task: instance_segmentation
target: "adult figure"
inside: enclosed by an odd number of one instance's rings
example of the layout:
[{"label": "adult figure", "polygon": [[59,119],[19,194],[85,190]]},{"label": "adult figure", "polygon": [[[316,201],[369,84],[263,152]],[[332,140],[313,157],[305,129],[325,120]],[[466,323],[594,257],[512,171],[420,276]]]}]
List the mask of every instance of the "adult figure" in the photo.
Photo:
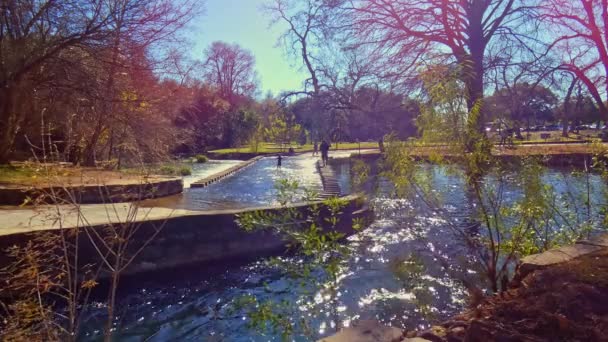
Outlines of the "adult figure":
[{"label": "adult figure", "polygon": [[379,141],[378,142],[380,152],[383,153],[385,150],[384,146],[384,142],[383,137],[380,137]]},{"label": "adult figure", "polygon": [[281,154],[278,154],[277,159],[277,168],[281,168],[282,164],[282,158]]},{"label": "adult figure", "polygon": [[500,140],[499,145],[506,146],[504,145],[510,146],[514,145],[513,144],[513,139],[512,141],[513,132],[514,130],[507,127],[500,132]]},{"label": "adult figure", "polygon": [[327,141],[323,140],[320,146],[321,153],[323,164],[323,166],[326,166],[328,161],[328,152],[331,146]]},{"label": "adult figure", "polygon": [[315,141],[313,145],[313,154],[311,155],[315,156],[318,155],[318,149],[319,147],[317,142]]}]

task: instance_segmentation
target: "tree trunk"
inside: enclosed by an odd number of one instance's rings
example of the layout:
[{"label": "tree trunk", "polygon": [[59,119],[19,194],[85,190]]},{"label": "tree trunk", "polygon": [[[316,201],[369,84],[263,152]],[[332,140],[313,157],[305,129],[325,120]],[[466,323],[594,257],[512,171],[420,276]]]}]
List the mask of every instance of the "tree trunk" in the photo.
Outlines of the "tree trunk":
[{"label": "tree trunk", "polygon": [[564,110],[562,122],[563,126],[562,131],[562,136],[564,137],[568,137],[568,119],[570,108],[570,99],[574,88],[577,82],[577,78],[574,78],[569,87],[567,91],[567,93],[564,100]]},{"label": "tree trunk", "polygon": [[9,162],[10,155],[23,118],[22,114],[17,111],[17,101],[16,96],[18,92],[15,86],[7,85],[2,89],[0,89],[0,164],[5,164]]},{"label": "tree trunk", "polygon": [[469,25],[467,32],[469,36],[467,44],[469,48],[470,54],[465,60],[465,65],[463,65],[464,78],[467,92],[467,106],[470,113],[476,106],[480,106],[476,122],[473,123],[477,131],[482,134],[486,134],[484,129],[485,123],[483,104],[479,101],[483,99],[484,83],[484,75],[483,60],[486,43],[484,35],[483,21],[484,15],[484,7],[478,4],[468,9],[467,14]]},{"label": "tree trunk", "polygon": [[94,131],[86,145],[83,153],[83,157],[82,164],[85,166],[95,166],[95,162],[96,160],[95,156],[95,152],[99,138],[103,130],[103,120],[99,117]]}]

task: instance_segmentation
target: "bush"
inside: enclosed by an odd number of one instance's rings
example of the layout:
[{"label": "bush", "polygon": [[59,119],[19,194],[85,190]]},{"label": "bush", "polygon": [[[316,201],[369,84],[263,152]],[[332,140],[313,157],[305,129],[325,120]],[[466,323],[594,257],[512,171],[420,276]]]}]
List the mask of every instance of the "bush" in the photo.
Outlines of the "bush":
[{"label": "bush", "polygon": [[208,157],[204,156],[206,155],[200,155],[200,154],[195,156],[195,161],[198,163],[204,163],[208,161]]},{"label": "bush", "polygon": [[190,167],[184,166],[182,167],[181,167],[179,171],[180,175],[185,176],[191,175],[192,172]]},{"label": "bush", "polygon": [[176,175],[177,173],[177,169],[175,166],[171,165],[162,165],[158,170],[159,174],[166,175]]}]

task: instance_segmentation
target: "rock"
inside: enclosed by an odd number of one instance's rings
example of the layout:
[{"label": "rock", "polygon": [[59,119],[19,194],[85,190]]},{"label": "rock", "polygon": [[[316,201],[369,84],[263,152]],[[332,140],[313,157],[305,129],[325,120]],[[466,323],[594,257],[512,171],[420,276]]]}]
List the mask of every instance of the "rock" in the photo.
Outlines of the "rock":
[{"label": "rock", "polygon": [[522,259],[519,271],[523,273],[524,275],[547,266],[566,262],[578,257],[599,251],[603,247],[585,244],[576,244],[571,246],[566,246],[559,248],[550,250],[540,254],[536,254],[528,256]]},{"label": "rock", "polygon": [[[331,336],[319,340],[319,342],[376,342],[380,341],[385,342],[397,342],[402,341],[403,335],[403,331],[400,329],[383,325],[377,321],[367,320],[361,320],[351,327],[344,328],[339,332]],[[417,342],[424,342],[419,340]]]},{"label": "rock", "polygon": [[413,330],[412,331],[408,331],[406,335],[406,337],[411,338],[412,338],[417,336],[417,331]]},{"label": "rock", "polygon": [[492,333],[489,328],[482,323],[476,320],[472,320],[470,324],[465,337],[465,341],[476,342],[480,342],[493,341],[494,337]]},{"label": "rock", "polygon": [[449,342],[456,341],[462,341],[465,339],[466,333],[466,328],[462,326],[458,326],[453,328],[452,328],[448,331],[447,338]]},{"label": "rock", "polygon": [[576,243],[578,244],[589,245],[603,247],[608,247],[608,234],[604,234],[588,240],[583,240]]},{"label": "rock", "polygon": [[419,337],[431,342],[443,342],[445,341],[444,338],[440,337],[436,335],[431,331],[427,330],[428,331],[424,331],[419,334]]},{"label": "rock", "polygon": [[420,337],[414,337],[412,338],[406,338],[401,341],[403,342],[432,342],[428,340]]}]

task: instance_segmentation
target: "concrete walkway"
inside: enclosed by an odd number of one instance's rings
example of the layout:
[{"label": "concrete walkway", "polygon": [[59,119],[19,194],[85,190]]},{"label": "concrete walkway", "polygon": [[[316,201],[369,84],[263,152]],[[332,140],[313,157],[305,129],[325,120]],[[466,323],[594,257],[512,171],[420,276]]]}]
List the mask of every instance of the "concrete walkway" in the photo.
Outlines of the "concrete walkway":
[{"label": "concrete walkway", "polygon": [[5,209],[0,211],[2,218],[0,225],[0,236],[35,231],[65,228],[84,226],[94,226],[107,224],[160,219],[166,219],[172,217],[200,214],[200,212],[187,210],[163,208],[159,207],[147,208],[139,208],[131,203],[116,203],[112,204],[94,204],[75,206],[70,205],[50,206],[42,206],[32,209]]},{"label": "concrete walkway", "polygon": [[[0,236],[36,231],[74,227],[86,225],[91,226],[103,225],[111,223],[119,223],[150,220],[159,220],[176,217],[195,215],[210,215],[224,213],[242,212],[245,208],[232,208],[220,207],[202,211],[198,210],[176,209],[169,207],[164,207],[155,202],[148,206],[140,206],[127,202],[110,204],[94,204],[46,206],[33,207],[13,207],[7,206],[0,208],[0,214],[2,218],[0,225]],[[331,168],[327,167],[320,172],[324,190],[322,199],[332,196],[339,196],[341,191]],[[357,151],[340,151],[336,152],[330,151],[330,157],[337,158],[345,158]],[[274,207],[267,205],[254,205],[246,210],[251,210],[269,208]],[[309,173],[313,168],[305,169]]]}]

